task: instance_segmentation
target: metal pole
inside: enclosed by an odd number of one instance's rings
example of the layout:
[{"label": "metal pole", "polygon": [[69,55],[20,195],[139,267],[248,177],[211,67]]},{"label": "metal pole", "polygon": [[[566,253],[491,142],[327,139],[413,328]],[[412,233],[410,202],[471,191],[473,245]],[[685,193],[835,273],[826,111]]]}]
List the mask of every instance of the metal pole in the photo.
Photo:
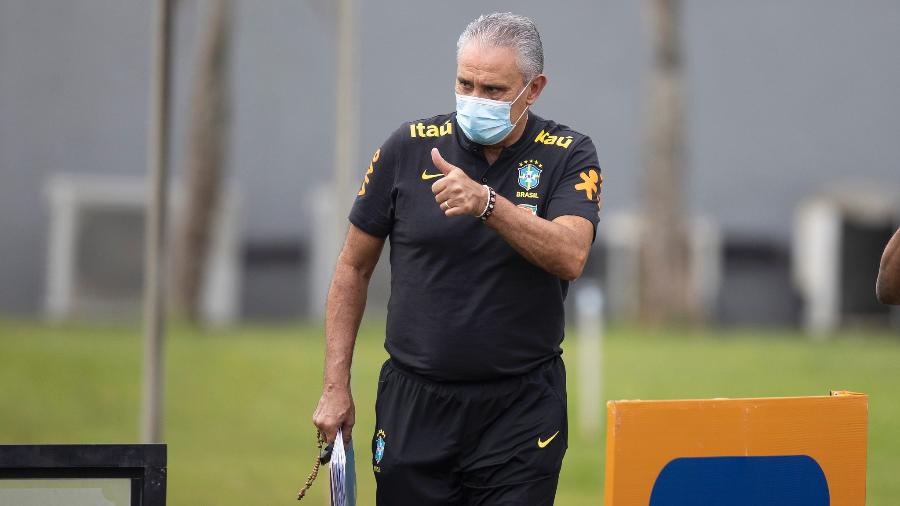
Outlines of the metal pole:
[{"label": "metal pole", "polygon": [[333,149],[334,163],[333,170],[334,178],[327,194],[317,192],[313,196],[313,211],[315,219],[311,308],[316,316],[325,317],[325,302],[348,222],[347,216],[359,188],[361,172],[356,160],[359,130],[359,39],[357,27],[360,6],[358,0],[336,0],[334,27],[337,60],[335,66],[334,80],[335,94]]},{"label": "metal pole", "polygon": [[168,168],[167,164],[168,146],[168,107],[170,88],[170,69],[172,10],[172,0],[157,0],[156,5],[150,93],[147,161],[148,165],[149,194],[146,219],[144,295],[144,319],[145,337],[143,375],[143,396],[141,420],[141,438],[146,443],[157,443],[161,441],[161,430],[163,387],[163,345],[165,330],[165,318],[164,293],[166,266],[166,215]]},{"label": "metal pole", "polygon": [[[359,77],[357,16],[360,6],[356,0],[337,0],[337,56],[335,126],[335,184],[339,206],[338,213],[343,222],[355,194],[353,179],[353,175],[358,173],[355,160],[358,140],[359,110],[358,81]],[[343,234],[336,232],[338,245]],[[343,230],[343,226],[335,230]]]}]

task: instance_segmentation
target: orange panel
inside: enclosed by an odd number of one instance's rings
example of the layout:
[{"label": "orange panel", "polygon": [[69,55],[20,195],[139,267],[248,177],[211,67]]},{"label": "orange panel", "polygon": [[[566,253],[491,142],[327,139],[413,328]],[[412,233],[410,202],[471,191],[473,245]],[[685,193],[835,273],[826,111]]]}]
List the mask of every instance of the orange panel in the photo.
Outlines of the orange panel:
[{"label": "orange panel", "polygon": [[808,455],[818,463],[826,477],[832,505],[865,505],[868,399],[867,395],[848,392],[832,392],[832,396],[810,397],[658,401],[611,401],[607,403],[608,413],[605,487],[605,505],[610,506],[647,505],[657,476],[667,463],[681,457],[764,456]]}]

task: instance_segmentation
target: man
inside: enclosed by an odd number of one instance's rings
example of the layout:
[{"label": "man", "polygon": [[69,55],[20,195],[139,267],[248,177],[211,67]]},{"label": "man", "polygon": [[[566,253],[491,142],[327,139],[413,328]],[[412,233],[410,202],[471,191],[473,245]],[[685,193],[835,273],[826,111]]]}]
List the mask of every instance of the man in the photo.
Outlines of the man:
[{"label": "man", "polygon": [[457,44],[456,112],[404,124],[375,152],[349,217],[350,226],[328,296],[326,314],[326,352],[324,390],[312,421],[332,441],[339,426],[348,438],[355,420],[350,384],[352,351],[365,303],[367,285],[387,236],[391,239],[391,287],[385,347],[391,357],[382,368],[378,386],[372,455],[379,505],[552,504],[567,443],[565,371],[560,357],[564,326],[563,303],[570,282],[581,275],[595,234],[601,181],[595,149],[589,137],[529,112],[546,85],[540,36],[530,19],[505,12],[479,17],[465,28]]},{"label": "man", "polygon": [[900,305],[900,229],[898,229],[889,242],[884,251],[881,259],[879,272],[876,287],[876,293],[878,300],[885,304]]}]

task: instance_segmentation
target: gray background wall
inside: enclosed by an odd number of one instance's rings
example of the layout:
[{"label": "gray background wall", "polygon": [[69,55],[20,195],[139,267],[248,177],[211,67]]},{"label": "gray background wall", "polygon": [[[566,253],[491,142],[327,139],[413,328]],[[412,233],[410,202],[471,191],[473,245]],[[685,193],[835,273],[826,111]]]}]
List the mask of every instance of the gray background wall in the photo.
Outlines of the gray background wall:
[{"label": "gray background wall", "polygon": [[[693,211],[717,218],[727,236],[751,237],[787,245],[794,205],[823,188],[865,181],[884,187],[900,187],[900,98],[900,2],[889,0],[687,1],[684,10],[689,188]],[[0,0],[0,313],[32,314],[42,306],[47,216],[41,185],[51,173],[141,174],[145,169],[151,3],[135,0]],[[455,40],[466,23],[484,11],[511,10],[534,17],[542,34],[550,83],[534,110],[593,136],[605,175],[605,211],[612,212],[636,208],[645,108],[648,33],[640,1],[421,2],[386,0],[360,3],[360,116],[356,171],[361,176],[371,153],[399,122],[452,110]],[[334,8],[329,1],[236,0],[232,66],[233,126],[228,169],[245,196],[244,242],[304,243],[310,235],[309,195],[318,185],[331,179],[334,136]],[[186,110],[204,3],[180,1],[176,31],[173,167],[177,173],[183,165]]]}]

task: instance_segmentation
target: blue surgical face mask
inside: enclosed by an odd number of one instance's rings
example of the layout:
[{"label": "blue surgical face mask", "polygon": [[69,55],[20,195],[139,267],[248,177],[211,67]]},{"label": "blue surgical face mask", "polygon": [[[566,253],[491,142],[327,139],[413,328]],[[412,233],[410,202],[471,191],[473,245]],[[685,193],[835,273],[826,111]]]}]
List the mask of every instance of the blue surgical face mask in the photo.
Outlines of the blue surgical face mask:
[{"label": "blue surgical face mask", "polygon": [[456,94],[457,121],[465,136],[475,143],[483,145],[494,145],[504,140],[515,127],[527,110],[527,106],[514,124],[510,122],[511,108],[512,104],[529,88],[531,80],[512,102],[499,101],[465,95]]}]

